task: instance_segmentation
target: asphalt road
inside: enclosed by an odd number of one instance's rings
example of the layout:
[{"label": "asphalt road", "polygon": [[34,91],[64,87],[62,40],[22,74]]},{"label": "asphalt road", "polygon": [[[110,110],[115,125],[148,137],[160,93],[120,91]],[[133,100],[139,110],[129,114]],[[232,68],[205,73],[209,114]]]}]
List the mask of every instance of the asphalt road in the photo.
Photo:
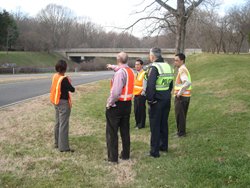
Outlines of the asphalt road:
[{"label": "asphalt road", "polygon": [[[35,98],[45,95],[50,93],[50,89],[52,81],[53,74],[25,74],[21,75],[0,75],[0,80],[4,78],[12,78],[25,77],[26,80],[18,80],[6,82],[0,82],[0,109],[19,103]],[[114,71],[102,71],[98,72],[72,73],[66,73],[71,80],[74,87],[77,86],[102,80],[110,78],[114,75]],[[32,79],[35,77],[39,77],[39,79]],[[26,78],[31,76],[31,79]]]}]

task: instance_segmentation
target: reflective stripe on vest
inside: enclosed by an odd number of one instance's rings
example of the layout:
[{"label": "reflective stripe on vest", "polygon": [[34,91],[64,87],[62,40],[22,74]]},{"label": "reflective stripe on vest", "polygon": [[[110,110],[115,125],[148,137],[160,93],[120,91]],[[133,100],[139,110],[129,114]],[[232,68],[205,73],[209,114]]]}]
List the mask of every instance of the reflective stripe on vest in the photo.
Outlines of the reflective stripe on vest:
[{"label": "reflective stripe on vest", "polygon": [[[181,78],[180,80],[181,74],[181,73],[185,73],[188,77],[191,84],[191,81],[191,77],[189,72],[186,68],[182,67],[179,71],[176,79],[174,91],[174,95],[175,97],[183,86],[182,82],[181,84]],[[186,89],[182,95],[180,96],[190,97],[191,95],[191,85],[190,86],[190,87]]]},{"label": "reflective stripe on vest", "polygon": [[140,95],[143,89],[143,81],[145,72],[143,69],[142,72],[141,70],[136,78],[133,92],[133,95]]},{"label": "reflective stripe on vest", "polygon": [[[191,96],[191,90],[185,90],[183,94],[181,95],[184,96]],[[174,92],[174,96],[178,94],[179,90],[180,89],[175,89]]]},{"label": "reflective stripe on vest", "polygon": [[[131,100],[133,95],[131,94],[133,94],[134,82],[134,73],[132,69],[128,68],[122,68],[119,70],[118,71],[122,70],[121,69],[125,71],[126,75],[126,83],[122,90],[121,95],[120,95],[118,100],[121,101],[127,101]],[[113,84],[111,79],[111,90],[110,94],[112,94],[112,90]]]},{"label": "reflective stripe on vest", "polygon": [[174,78],[174,71],[172,67],[167,63],[153,63],[152,66],[156,67],[158,71],[159,75],[158,74],[158,78],[156,82],[156,90],[160,91],[164,90],[168,90],[169,88],[170,83],[171,83]]},{"label": "reflective stripe on vest", "polygon": [[[52,82],[51,90],[51,94],[50,101],[54,104],[56,105],[59,104],[61,93],[61,83],[64,78],[67,77],[67,78],[70,84],[71,82],[71,80],[66,76],[62,76],[58,74],[57,74],[55,75],[54,76]],[[70,93],[68,93],[69,97],[69,99],[68,99],[70,107],[72,106],[71,103],[71,98]]]}]

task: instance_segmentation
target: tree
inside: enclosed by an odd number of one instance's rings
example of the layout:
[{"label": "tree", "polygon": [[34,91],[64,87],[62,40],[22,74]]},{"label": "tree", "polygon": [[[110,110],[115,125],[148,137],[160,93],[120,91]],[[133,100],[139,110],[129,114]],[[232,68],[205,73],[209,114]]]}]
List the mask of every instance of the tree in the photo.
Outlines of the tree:
[{"label": "tree", "polygon": [[9,24],[6,31],[6,43],[7,55],[8,53],[8,49],[11,49],[11,45],[16,41],[19,35],[19,34],[15,21],[12,19],[10,26]]},{"label": "tree", "polygon": [[18,31],[17,26],[13,17],[9,15],[9,13],[4,10],[2,11],[4,12],[0,13],[0,46],[5,47],[7,50],[8,53],[8,50],[11,46],[17,39],[19,34]]},{"label": "tree", "polygon": [[[149,11],[148,15],[145,17],[139,19],[126,29],[131,29],[134,25],[143,20],[153,20],[155,21],[151,22],[149,27],[148,26],[146,26],[151,29],[150,33],[158,32],[158,34],[160,33],[162,29],[170,29],[174,34],[175,32],[176,36],[175,43],[176,53],[180,53],[179,52],[183,53],[185,49],[186,26],[188,20],[195,9],[197,7],[203,2],[206,0],[187,0],[189,1],[183,0],[177,0],[176,3],[176,8],[174,8],[168,4],[168,0],[164,1],[160,0],[155,0],[154,2],[144,8],[144,10],[139,12],[135,12],[137,15],[137,13],[141,13],[145,11],[151,7],[154,6],[153,10]],[[166,11],[162,11],[163,8]]]},{"label": "tree", "polygon": [[[132,14],[141,14],[146,13],[147,15],[137,20],[131,25],[124,29],[132,29],[137,24],[142,21],[145,21],[145,29],[149,31],[149,35],[156,33],[157,35],[161,34],[167,30],[173,32],[175,35],[175,43],[176,53],[182,52],[183,53],[185,49],[186,29],[187,24],[189,19],[198,6],[203,5],[208,7],[213,9],[221,4],[222,0],[176,0],[175,4],[176,8],[172,8],[175,6],[169,6],[175,1],[165,0],[166,1],[160,0],[154,0],[150,5],[144,6],[144,10],[135,12]],[[140,4],[140,6],[146,1],[144,0],[142,1],[144,2]]]},{"label": "tree", "polygon": [[212,50],[212,53],[216,53],[214,52],[216,51],[218,55],[222,48],[225,53],[226,49],[225,51],[225,45],[223,45],[223,41],[225,37],[228,25],[228,20],[223,17],[221,17],[216,13],[212,11],[210,12],[204,12],[205,16],[206,15],[200,22],[200,23],[202,26],[202,38],[204,38],[206,39],[202,41],[206,43],[207,43],[209,47],[208,51]]},{"label": "tree", "polygon": [[183,0],[177,0],[177,8],[175,9],[165,3],[161,0],[156,0],[156,2],[166,9],[172,15],[176,18],[176,53],[184,53],[185,47],[186,28],[186,26],[187,22],[195,8],[201,4],[204,0],[193,1],[189,1],[192,3],[190,4],[185,4],[185,1]]},{"label": "tree", "polygon": [[70,37],[68,35],[74,22],[75,18],[75,13],[69,9],[69,8],[54,4],[49,4],[43,9],[38,13],[37,18],[38,21],[40,26],[40,31],[42,31],[44,39],[48,41],[48,46],[50,46],[53,54],[53,50],[59,47],[66,48],[69,42],[68,38]]},{"label": "tree", "polygon": [[239,54],[244,40],[246,40],[249,32],[250,30],[250,0],[246,5],[248,6],[243,6],[241,7],[235,6],[230,9],[228,13],[230,17],[231,24],[233,25],[234,31],[234,35],[236,39],[235,41],[234,39],[235,52]]},{"label": "tree", "polygon": [[248,34],[248,42],[250,46],[250,31]]}]

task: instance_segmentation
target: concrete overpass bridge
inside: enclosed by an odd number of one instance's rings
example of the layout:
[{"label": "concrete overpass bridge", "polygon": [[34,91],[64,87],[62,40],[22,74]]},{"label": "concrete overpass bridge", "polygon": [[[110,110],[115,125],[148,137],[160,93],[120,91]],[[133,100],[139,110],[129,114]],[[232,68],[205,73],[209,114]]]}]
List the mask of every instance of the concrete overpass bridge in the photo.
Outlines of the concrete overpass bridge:
[{"label": "concrete overpass bridge", "polygon": [[[117,54],[122,51],[127,53],[129,57],[137,58],[144,57],[149,57],[149,54],[150,48],[75,48],[71,49],[58,50],[54,51],[56,52],[68,59],[75,62],[79,62],[97,57],[117,57]],[[174,58],[175,53],[175,49],[162,48],[162,54],[163,58]],[[185,52],[186,56],[195,53],[199,53],[203,51],[200,49],[186,49]]]}]

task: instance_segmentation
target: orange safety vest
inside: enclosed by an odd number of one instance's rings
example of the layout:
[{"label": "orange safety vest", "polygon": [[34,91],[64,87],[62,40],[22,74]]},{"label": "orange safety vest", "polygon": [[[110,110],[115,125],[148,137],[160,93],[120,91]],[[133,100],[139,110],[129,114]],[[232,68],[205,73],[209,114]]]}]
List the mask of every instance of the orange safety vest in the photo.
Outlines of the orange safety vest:
[{"label": "orange safety vest", "polygon": [[133,95],[140,95],[143,89],[143,80],[145,72],[144,70],[143,70],[139,72],[136,78],[133,92]]},{"label": "orange safety vest", "polygon": [[[55,74],[52,80],[51,91],[50,101],[54,104],[56,105],[60,103],[59,102],[61,94],[61,83],[64,78],[67,77],[67,80],[68,78],[70,84],[71,84],[71,80],[66,76],[58,75],[60,74]],[[71,97],[69,93],[69,104],[71,108]]]},{"label": "orange safety vest", "polygon": [[[123,88],[119,98],[118,100],[121,101],[128,101],[132,99],[133,90],[134,86],[134,73],[132,69],[130,68],[122,68],[119,70],[117,71],[124,70],[127,76],[126,84]],[[113,83],[111,79],[111,90],[110,95],[112,92]]]}]

